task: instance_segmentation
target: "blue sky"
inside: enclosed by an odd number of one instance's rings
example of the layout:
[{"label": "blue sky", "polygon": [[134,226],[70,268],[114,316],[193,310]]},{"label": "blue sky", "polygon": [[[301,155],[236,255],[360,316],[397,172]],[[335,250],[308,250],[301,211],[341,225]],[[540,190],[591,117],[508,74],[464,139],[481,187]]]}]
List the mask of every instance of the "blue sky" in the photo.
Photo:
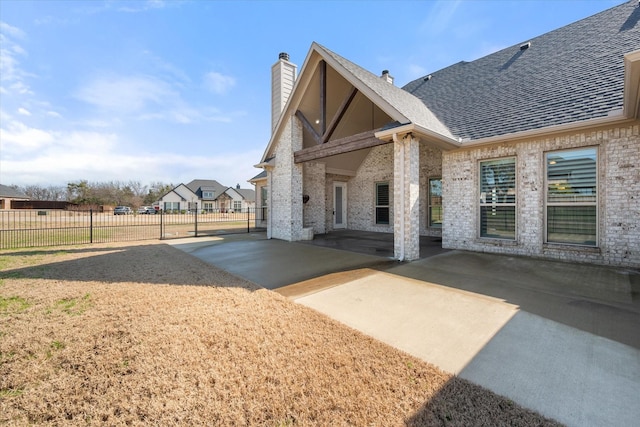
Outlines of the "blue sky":
[{"label": "blue sky", "polygon": [[61,186],[84,179],[93,182],[187,183],[193,179],[214,179],[225,185],[252,188],[246,181],[261,171],[252,166],[259,162],[270,136],[270,69],[280,52],[288,52],[292,61],[301,67],[313,40],[374,73],[389,69],[397,86],[460,61],[470,61],[623,3],[625,0],[487,1],[202,1],[0,0],[0,184]]}]

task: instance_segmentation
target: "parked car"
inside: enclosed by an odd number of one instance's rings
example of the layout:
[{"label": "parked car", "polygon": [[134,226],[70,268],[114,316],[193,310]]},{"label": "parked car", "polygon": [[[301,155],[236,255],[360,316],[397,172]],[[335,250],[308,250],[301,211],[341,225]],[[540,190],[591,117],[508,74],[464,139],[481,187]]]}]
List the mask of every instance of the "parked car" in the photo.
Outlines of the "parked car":
[{"label": "parked car", "polygon": [[155,208],[151,206],[147,206],[146,208],[145,206],[145,213],[148,214],[156,214],[157,212]]},{"label": "parked car", "polygon": [[114,215],[125,215],[132,214],[133,212],[131,208],[127,206],[116,206],[114,210]]}]

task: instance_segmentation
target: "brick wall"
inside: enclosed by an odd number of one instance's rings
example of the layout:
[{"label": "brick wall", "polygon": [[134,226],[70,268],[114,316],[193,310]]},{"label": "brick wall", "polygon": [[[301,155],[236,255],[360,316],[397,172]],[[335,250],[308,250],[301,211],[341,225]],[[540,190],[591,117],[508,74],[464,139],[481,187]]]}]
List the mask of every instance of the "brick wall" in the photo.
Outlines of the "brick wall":
[{"label": "brick wall", "polygon": [[303,212],[302,193],[302,165],[296,165],[293,161],[293,153],[302,147],[302,128],[298,119],[292,116],[286,123],[279,140],[275,146],[275,166],[270,173],[270,217],[271,228],[270,233],[271,237],[291,241],[300,240],[302,229]]},{"label": "brick wall", "polygon": [[[569,134],[514,143],[458,150],[443,154],[443,200],[444,212],[443,247],[450,248],[541,257],[561,260],[623,266],[640,267],[640,148],[639,125]],[[598,219],[599,246],[594,248],[544,243],[545,221],[544,156],[546,152],[581,147],[598,147],[598,198],[599,202]],[[479,183],[478,162],[481,160],[515,156],[517,178],[516,241],[482,239],[478,238],[478,217]]]},{"label": "brick wall", "polygon": [[326,168],[324,163],[308,162],[303,165],[303,175],[304,179],[303,194],[309,197],[308,202],[303,204],[303,213],[304,215],[303,226],[313,228],[314,234],[322,234],[326,232],[326,226],[325,222],[326,214],[326,188],[325,184],[326,176]]}]

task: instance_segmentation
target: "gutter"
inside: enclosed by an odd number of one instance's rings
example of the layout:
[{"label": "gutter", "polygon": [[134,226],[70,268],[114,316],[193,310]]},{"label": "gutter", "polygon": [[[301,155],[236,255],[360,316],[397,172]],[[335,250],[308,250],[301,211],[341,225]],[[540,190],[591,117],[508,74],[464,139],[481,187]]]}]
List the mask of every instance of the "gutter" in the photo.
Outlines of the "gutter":
[{"label": "gutter", "polygon": [[568,132],[590,128],[619,124],[623,124],[627,122],[632,122],[636,119],[626,117],[622,109],[611,111],[608,116],[563,124],[545,127],[518,132],[465,141],[460,146],[460,148],[491,144],[495,143],[525,139],[530,139],[551,134]]}]

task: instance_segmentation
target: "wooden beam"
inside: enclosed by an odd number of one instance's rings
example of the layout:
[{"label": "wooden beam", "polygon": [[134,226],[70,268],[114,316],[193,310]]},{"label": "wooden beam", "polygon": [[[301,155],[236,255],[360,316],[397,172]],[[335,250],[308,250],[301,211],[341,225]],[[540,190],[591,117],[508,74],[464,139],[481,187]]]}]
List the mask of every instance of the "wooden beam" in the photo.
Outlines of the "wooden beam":
[{"label": "wooden beam", "polygon": [[321,144],[321,138],[319,134],[318,134],[311,124],[300,110],[297,110],[295,114],[297,118],[301,121],[305,129],[309,131],[316,142],[317,144]]},{"label": "wooden beam", "polygon": [[326,74],[327,66],[326,61],[322,60],[320,64],[320,127],[320,135],[324,134],[326,130],[326,99],[327,95],[326,91],[327,87],[327,72]]},{"label": "wooden beam", "polygon": [[354,86],[351,91],[347,97],[343,101],[329,125],[326,129],[322,136],[322,143],[326,143],[330,139],[338,124],[346,112],[358,91]]},{"label": "wooden beam", "polygon": [[331,156],[350,152],[373,147],[389,143],[389,142],[378,139],[374,135],[377,130],[373,130],[336,140],[320,145],[300,150],[294,153],[294,162],[299,163],[323,158]]}]

